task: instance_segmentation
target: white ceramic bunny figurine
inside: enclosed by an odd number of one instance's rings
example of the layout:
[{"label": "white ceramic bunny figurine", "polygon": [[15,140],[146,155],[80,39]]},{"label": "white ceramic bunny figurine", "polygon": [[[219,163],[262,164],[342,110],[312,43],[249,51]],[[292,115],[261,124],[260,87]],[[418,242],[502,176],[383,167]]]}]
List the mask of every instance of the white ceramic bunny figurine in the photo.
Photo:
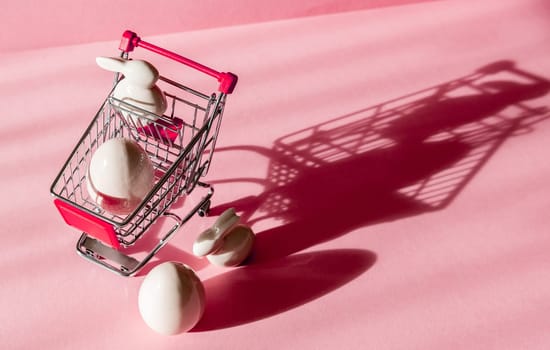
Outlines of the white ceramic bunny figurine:
[{"label": "white ceramic bunny figurine", "polygon": [[160,88],[156,84],[159,77],[159,72],[153,65],[146,61],[142,60],[128,60],[120,58],[110,57],[97,57],[96,62],[102,68],[110,71],[122,73],[124,77],[117,85],[113,93],[113,97],[144,110],[153,114],[146,113],[136,108],[129,108],[131,111],[128,115],[136,125],[139,125],[137,120],[141,120],[141,124],[147,124],[149,121],[157,119],[154,114],[161,115],[166,111],[167,105],[166,97]]},{"label": "white ceramic bunny figurine", "polygon": [[206,256],[209,261],[214,265],[230,267],[240,265],[251,253],[254,244],[255,236],[251,228],[245,225],[238,225],[240,217],[235,212],[234,208],[229,208],[221,214],[212,226],[204,231],[198,236],[193,245],[193,253],[198,257]]}]

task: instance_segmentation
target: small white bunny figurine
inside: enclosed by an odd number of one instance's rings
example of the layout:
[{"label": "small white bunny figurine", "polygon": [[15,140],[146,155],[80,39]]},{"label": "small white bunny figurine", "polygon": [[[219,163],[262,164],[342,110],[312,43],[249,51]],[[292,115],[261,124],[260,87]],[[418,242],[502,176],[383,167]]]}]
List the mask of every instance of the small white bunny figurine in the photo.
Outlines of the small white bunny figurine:
[{"label": "small white bunny figurine", "polygon": [[124,77],[117,85],[113,93],[114,97],[133,106],[135,106],[153,114],[146,113],[136,108],[129,108],[131,111],[128,115],[136,125],[139,125],[137,120],[141,119],[141,124],[145,125],[148,121],[157,119],[154,114],[161,115],[166,111],[167,107],[166,97],[162,91],[156,84],[159,77],[159,72],[153,65],[146,61],[142,60],[128,60],[120,58],[110,57],[97,57],[96,62],[102,68],[110,71],[122,73]]}]

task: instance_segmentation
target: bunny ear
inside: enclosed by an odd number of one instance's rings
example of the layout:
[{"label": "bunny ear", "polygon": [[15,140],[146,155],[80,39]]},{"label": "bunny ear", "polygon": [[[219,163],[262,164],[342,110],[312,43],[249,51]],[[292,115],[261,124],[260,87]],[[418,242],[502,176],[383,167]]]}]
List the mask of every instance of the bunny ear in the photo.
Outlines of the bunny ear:
[{"label": "bunny ear", "polygon": [[102,68],[110,71],[117,72],[123,72],[124,69],[127,61],[121,58],[111,57],[107,57],[99,56],[101,57],[96,57],[96,63]]}]

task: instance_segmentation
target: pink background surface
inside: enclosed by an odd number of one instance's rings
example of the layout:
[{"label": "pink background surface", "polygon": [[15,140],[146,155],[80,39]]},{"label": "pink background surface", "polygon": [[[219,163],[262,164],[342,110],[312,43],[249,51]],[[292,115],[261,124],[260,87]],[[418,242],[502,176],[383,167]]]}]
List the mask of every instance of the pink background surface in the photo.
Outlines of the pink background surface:
[{"label": "pink background surface", "polygon": [[[120,31],[110,34],[112,40],[7,52],[0,56],[0,88],[5,114],[0,128],[2,177],[0,276],[0,347],[4,349],[185,349],[358,349],[548,349],[550,345],[549,223],[550,163],[547,150],[550,137],[549,102],[550,5],[542,0],[487,0],[468,3],[457,1],[418,2],[413,4],[146,37],[150,41],[218,69],[238,73],[241,81],[229,99],[214,162],[207,179],[216,186],[213,213],[233,204],[249,221],[257,234],[256,253],[250,265],[234,269],[217,268],[190,256],[192,240],[213,218],[192,220],[159,255],[157,259],[182,261],[195,268],[207,291],[206,315],[192,332],[172,337],[159,336],[146,327],[137,311],[137,292],[144,275],[126,279],[110,273],[78,257],[73,250],[79,234],[63,223],[48,192],[50,184],[109,89],[112,76],[95,66],[94,56],[115,54]],[[176,70],[176,79],[207,90],[212,84],[199,75]],[[158,62],[160,72],[173,72],[177,66]],[[289,157],[285,148],[301,157]]]},{"label": "pink background surface", "polygon": [[0,51],[23,50],[45,47],[67,45],[103,40],[110,40],[114,32],[118,33],[121,28],[129,28],[143,35],[162,34],[233,25],[303,17],[365,9],[400,5],[434,0],[304,0],[300,1],[288,0],[271,1],[267,0],[207,0],[197,1],[167,0],[145,1],[120,0],[116,1],[104,0],[87,1],[81,0],[58,0],[48,1],[47,5],[38,5],[32,0],[3,1],[0,22],[5,30],[0,31]]}]

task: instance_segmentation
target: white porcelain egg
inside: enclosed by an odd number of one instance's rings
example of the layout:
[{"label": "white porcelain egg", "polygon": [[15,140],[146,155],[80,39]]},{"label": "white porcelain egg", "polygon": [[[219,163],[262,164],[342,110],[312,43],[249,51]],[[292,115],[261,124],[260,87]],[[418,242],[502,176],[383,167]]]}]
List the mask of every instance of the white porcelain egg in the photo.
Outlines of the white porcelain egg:
[{"label": "white porcelain egg", "polygon": [[138,143],[128,138],[113,138],[103,143],[93,154],[88,168],[87,179],[87,187],[90,197],[102,208],[114,214],[123,215],[130,213],[138,206],[154,185],[154,167],[148,156]]},{"label": "white porcelain egg", "polygon": [[205,304],[205,293],[203,285],[192,269],[183,264],[171,262],[165,262],[153,268],[146,276],[139,289],[138,301],[139,311],[145,323],[153,330],[163,335],[173,335],[190,330],[195,326],[203,315]]}]

